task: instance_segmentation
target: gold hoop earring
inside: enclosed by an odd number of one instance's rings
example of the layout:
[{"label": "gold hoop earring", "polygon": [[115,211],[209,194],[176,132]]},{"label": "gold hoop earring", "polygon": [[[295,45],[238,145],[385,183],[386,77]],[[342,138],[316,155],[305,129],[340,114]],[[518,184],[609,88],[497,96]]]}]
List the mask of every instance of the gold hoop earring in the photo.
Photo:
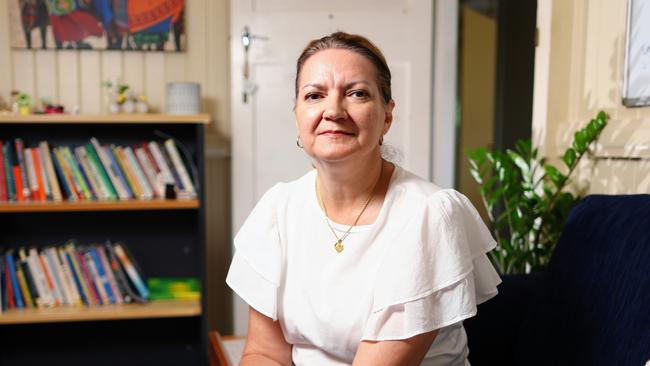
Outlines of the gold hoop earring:
[{"label": "gold hoop earring", "polygon": [[297,147],[301,148],[302,150],[303,146],[300,140],[300,136],[297,136],[296,143]]}]

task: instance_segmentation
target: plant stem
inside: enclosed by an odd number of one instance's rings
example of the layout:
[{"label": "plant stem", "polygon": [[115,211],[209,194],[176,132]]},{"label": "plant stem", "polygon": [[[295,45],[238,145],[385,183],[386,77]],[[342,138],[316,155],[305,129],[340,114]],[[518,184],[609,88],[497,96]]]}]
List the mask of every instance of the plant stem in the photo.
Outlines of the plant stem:
[{"label": "plant stem", "polygon": [[[544,212],[542,213],[541,218],[541,222],[538,230],[536,233],[533,248],[537,248],[539,244],[540,239],[543,226],[546,220],[548,214],[552,209],[558,197],[562,190],[566,185],[572,173],[575,169],[582,158],[587,151],[586,148],[577,158],[574,163],[570,168],[566,176],[566,180],[562,184],[561,186],[557,188]],[[596,136],[595,141],[598,136]]]}]

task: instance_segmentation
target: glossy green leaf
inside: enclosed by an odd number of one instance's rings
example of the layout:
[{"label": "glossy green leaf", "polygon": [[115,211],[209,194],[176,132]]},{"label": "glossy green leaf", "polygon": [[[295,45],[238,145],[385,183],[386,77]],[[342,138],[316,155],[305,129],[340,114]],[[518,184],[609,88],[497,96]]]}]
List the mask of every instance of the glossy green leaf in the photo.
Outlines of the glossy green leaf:
[{"label": "glossy green leaf", "polygon": [[563,157],[563,160],[569,169],[573,167],[575,162],[576,162],[577,155],[574,149],[572,148],[568,148],[565,153]]}]

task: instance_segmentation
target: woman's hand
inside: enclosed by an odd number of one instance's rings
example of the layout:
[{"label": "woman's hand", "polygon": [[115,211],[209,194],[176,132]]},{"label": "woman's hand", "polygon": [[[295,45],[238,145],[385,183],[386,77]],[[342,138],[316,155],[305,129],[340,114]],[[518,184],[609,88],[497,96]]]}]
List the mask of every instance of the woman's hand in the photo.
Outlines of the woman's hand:
[{"label": "woman's hand", "polygon": [[242,366],[250,365],[259,366],[264,366],[291,365],[291,345],[286,342],[279,323],[255,310],[251,307],[249,311],[249,319],[248,334],[246,343],[240,364]]},{"label": "woman's hand", "polygon": [[400,340],[378,341],[362,341],[359,346],[352,366],[363,366],[367,365],[380,366],[394,366],[411,365],[416,366],[420,364],[430,347],[438,333],[438,329],[430,332],[417,335],[408,339]]}]

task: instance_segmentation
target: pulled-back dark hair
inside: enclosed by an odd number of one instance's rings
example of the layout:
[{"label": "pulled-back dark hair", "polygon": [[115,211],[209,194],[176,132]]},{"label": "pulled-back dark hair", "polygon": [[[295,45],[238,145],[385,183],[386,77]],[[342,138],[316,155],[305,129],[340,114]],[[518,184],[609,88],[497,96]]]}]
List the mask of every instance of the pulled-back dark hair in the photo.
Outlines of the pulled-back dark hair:
[{"label": "pulled-back dark hair", "polygon": [[391,72],[381,51],[371,42],[363,36],[341,32],[335,32],[330,35],[317,39],[311,41],[304,49],[297,61],[295,84],[295,97],[297,100],[299,86],[298,82],[301,70],[307,59],[320,51],[330,49],[340,49],[349,50],[357,53],[369,60],[375,67],[376,70],[377,84],[382,95],[384,102],[387,103],[392,99],[391,88]]}]

